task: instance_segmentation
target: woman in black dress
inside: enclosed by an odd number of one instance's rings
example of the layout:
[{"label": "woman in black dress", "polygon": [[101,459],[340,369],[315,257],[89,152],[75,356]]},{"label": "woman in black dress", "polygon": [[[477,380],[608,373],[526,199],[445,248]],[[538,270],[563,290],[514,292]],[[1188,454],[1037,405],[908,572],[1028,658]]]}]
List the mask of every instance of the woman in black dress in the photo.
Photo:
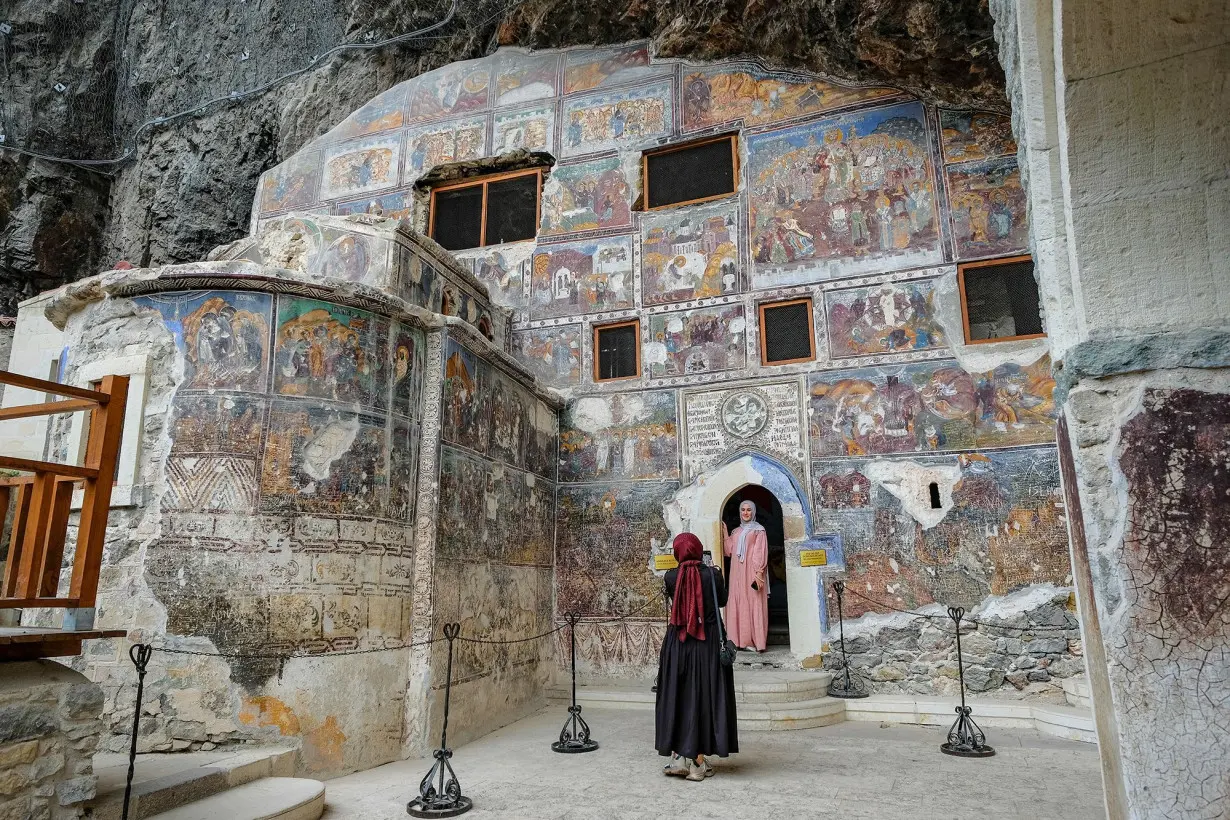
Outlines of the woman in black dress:
[{"label": "woman in black dress", "polygon": [[717,606],[725,605],[727,592],[720,576],[714,569],[701,563],[702,545],[695,535],[683,532],[673,541],[673,549],[680,566],[667,572],[665,578],[666,593],[673,601],[668,629],[661,649],[656,708],[656,748],[661,756],[678,755],[665,770],[668,775],[681,775],[692,781],[702,780],[714,772],[704,759],[705,755],[724,757],[738,752],[736,705],[732,669],[722,664],[719,655],[720,644]]}]

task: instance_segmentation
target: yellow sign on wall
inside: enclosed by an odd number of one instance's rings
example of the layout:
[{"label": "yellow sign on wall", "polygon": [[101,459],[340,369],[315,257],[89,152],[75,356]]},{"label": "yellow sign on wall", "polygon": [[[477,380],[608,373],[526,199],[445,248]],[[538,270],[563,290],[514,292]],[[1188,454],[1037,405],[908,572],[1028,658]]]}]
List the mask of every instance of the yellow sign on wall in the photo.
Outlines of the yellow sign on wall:
[{"label": "yellow sign on wall", "polygon": [[671,554],[660,554],[654,556],[654,569],[660,571],[673,569],[678,567],[678,560]]},{"label": "yellow sign on wall", "polygon": [[827,566],[827,551],[823,549],[800,550],[800,567]]}]

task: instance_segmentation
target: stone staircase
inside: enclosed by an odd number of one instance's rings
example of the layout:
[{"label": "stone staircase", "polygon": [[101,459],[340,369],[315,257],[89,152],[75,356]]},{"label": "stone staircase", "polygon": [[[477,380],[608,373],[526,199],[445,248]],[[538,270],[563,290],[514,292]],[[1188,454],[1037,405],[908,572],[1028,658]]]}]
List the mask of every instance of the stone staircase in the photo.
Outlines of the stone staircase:
[{"label": "stone staircase", "polygon": [[[325,809],[325,785],[317,780],[294,778],[296,749],[285,747],[259,747],[225,751],[141,755],[137,757],[129,814],[130,820],[290,820],[317,820]],[[125,754],[99,753],[94,758],[94,771],[98,777],[97,796],[88,804],[88,816],[92,820],[120,820],[128,761]]]},{"label": "stone staircase", "polygon": [[[738,726],[741,731],[777,731],[821,727],[844,720],[845,707],[842,701],[827,696],[826,692],[832,677],[830,673],[790,671],[770,668],[747,670],[736,668],[735,675],[736,702],[738,707]],[[647,681],[628,684],[606,685],[577,685],[577,701],[583,707],[653,709],[656,697]],[[565,682],[547,688],[549,702],[557,705],[570,703],[570,682]]]}]

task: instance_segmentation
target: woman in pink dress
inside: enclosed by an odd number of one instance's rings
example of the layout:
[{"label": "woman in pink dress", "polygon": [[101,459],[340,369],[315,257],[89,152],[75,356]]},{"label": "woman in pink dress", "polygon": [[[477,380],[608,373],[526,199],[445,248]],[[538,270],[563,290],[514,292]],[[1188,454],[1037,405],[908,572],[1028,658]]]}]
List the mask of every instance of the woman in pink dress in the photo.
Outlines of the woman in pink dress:
[{"label": "woman in pink dress", "polygon": [[729,533],[723,521],[724,554],[731,559],[728,583],[729,594],[726,609],[726,623],[729,638],[737,647],[760,652],[765,651],[768,631],[767,535],[764,527],[756,522],[756,506],[751,500],[744,500],[740,506],[740,525],[733,533]]}]

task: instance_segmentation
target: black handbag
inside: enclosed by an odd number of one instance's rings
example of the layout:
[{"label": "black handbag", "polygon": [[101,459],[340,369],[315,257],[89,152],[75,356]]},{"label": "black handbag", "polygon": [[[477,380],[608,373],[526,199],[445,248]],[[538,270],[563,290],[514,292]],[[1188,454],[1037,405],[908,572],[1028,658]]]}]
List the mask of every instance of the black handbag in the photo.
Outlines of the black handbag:
[{"label": "black handbag", "polygon": [[719,657],[722,664],[728,667],[732,667],[736,657],[737,649],[732,641],[726,639],[716,592],[716,583],[712,576],[715,571],[711,567],[711,588],[714,600],[715,614],[718,627],[719,649]]}]

